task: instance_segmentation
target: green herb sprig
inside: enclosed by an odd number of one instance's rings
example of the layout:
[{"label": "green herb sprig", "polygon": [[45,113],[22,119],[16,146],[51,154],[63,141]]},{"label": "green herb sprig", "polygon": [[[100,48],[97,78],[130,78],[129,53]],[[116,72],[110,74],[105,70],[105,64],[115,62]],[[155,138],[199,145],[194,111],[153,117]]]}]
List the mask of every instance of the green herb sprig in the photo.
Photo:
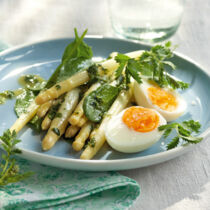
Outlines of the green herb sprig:
[{"label": "green herb sprig", "polygon": [[173,77],[168,74],[165,69],[167,67],[173,70],[177,67],[169,60],[173,57],[173,53],[171,47],[171,42],[167,42],[164,46],[162,45],[157,45],[151,48],[151,50],[143,52],[141,56],[137,59],[133,59],[123,54],[118,54],[115,58],[116,62],[120,64],[115,74],[115,78],[118,80],[119,86],[127,89],[130,82],[130,78],[133,77],[139,84],[142,83],[142,76],[148,77],[146,78],[154,81],[161,87],[169,87],[175,89],[185,89],[189,87],[189,84],[177,80]]},{"label": "green herb sprig", "polygon": [[21,153],[21,152],[19,149],[15,148],[15,145],[19,143],[20,141],[21,140],[17,139],[17,135],[15,131],[11,132],[8,128],[3,134],[3,136],[0,136],[0,139],[2,147],[4,150],[2,155],[2,159],[0,163],[0,187],[6,185],[10,183],[18,182],[26,178],[27,178],[33,174],[32,172],[20,173],[19,171],[19,167],[16,162],[16,159],[12,157],[13,155]]},{"label": "green herb sprig", "polygon": [[175,136],[169,144],[167,144],[167,150],[173,149],[173,148],[177,147],[180,142],[181,138],[186,143],[196,144],[202,141],[203,138],[201,137],[194,136],[193,133],[199,133],[199,130],[201,126],[199,122],[197,121],[191,120],[187,120],[189,121],[184,121],[181,123],[174,122],[174,123],[169,124],[160,126],[158,129],[160,130],[158,131],[164,131],[164,135],[163,133],[164,138],[166,138],[170,135],[173,130],[175,130],[177,135]]}]

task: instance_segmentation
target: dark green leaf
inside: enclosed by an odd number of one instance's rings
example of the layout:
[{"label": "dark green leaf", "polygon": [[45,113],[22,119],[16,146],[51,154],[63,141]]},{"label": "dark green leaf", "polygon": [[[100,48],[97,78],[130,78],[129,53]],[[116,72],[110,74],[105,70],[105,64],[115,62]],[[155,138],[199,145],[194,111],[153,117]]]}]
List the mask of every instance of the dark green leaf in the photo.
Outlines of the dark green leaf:
[{"label": "dark green leaf", "polygon": [[172,77],[168,74],[164,74],[165,80],[167,82],[168,86],[170,86],[174,89],[179,89],[177,88],[186,89],[190,86],[189,85],[188,83],[185,83],[181,81],[179,81]]},{"label": "dark green leaf", "polygon": [[128,69],[129,73],[139,84],[143,82],[142,81],[139,72],[140,74],[140,70],[141,68],[139,62],[137,62],[133,59],[129,59],[127,65],[126,69]]},{"label": "dark green leaf", "polygon": [[118,64],[119,62],[119,64],[123,62],[124,63],[125,63],[131,58],[126,55],[118,53],[116,57],[115,55],[115,59]]},{"label": "dark green leaf", "polygon": [[177,135],[176,138],[175,136],[169,144],[167,144],[167,150],[173,149],[173,148],[177,147],[177,146],[179,142],[179,138]]},{"label": "dark green leaf", "polygon": [[31,128],[35,131],[39,133],[41,132],[41,126],[43,119],[38,117],[36,114],[28,124],[30,128]]},{"label": "dark green leaf", "polygon": [[115,73],[115,78],[117,79],[121,76],[126,64],[126,62],[122,62],[122,64],[121,62],[118,68]]},{"label": "dark green leaf", "polygon": [[52,131],[58,136],[60,136],[60,130],[57,128],[52,128]]},{"label": "dark green leaf", "polygon": [[172,128],[168,128],[170,129],[165,130],[164,135],[163,133],[164,138],[167,138],[170,134],[172,130]]},{"label": "dark green leaf", "polygon": [[171,123],[169,124],[163,125],[158,127],[159,131],[162,131],[167,129],[176,128],[178,124],[179,123]]},{"label": "dark green leaf", "polygon": [[145,62],[141,62],[141,66],[140,70],[142,75],[147,76],[150,78],[152,77],[154,69],[154,66],[149,63]]},{"label": "dark green leaf", "polygon": [[64,53],[62,57],[62,62],[66,61],[64,60],[69,60],[71,58],[83,57],[87,59],[93,58],[92,57],[93,55],[91,47],[86,44],[83,40],[87,32],[87,29],[84,31],[81,37],[79,37],[76,29],[74,29],[75,33],[75,40],[66,47]]},{"label": "dark green leaf", "polygon": [[118,95],[119,93],[119,89],[116,87],[107,84],[100,86],[98,89],[92,92],[87,96],[86,97],[83,104],[83,107],[85,115],[90,121],[95,122],[100,122],[105,112],[108,111],[108,110]]},{"label": "dark green leaf", "polygon": [[185,126],[192,131],[196,132],[197,133],[198,133],[201,126],[201,125],[198,121],[190,120],[188,121],[184,121],[183,124]]},{"label": "dark green leaf", "polygon": [[87,60],[86,58],[82,57],[78,57],[76,58],[72,58],[66,61],[63,65],[57,78],[56,83],[67,79],[68,78],[74,75],[75,73],[86,70],[93,64],[91,60]]},{"label": "dark green leaf", "polygon": [[188,120],[181,123],[173,123],[165,125],[158,127],[159,131],[165,131],[164,134],[164,138],[168,137],[171,132],[173,129],[175,130],[177,134],[168,145],[167,148],[170,149],[171,149],[177,146],[179,142],[180,137],[181,138],[185,141],[189,143],[195,144],[201,142],[203,138],[201,137],[193,136],[192,133],[194,132],[198,133],[200,128],[200,123],[197,121],[192,120]]},{"label": "dark green leaf", "polygon": [[157,59],[162,60],[168,59],[173,57],[173,54],[170,48],[165,46],[159,45],[157,45],[153,47],[152,46],[151,51]]},{"label": "dark green leaf", "polygon": [[183,125],[178,125],[178,133],[183,136],[187,136],[186,137],[190,136],[191,132],[183,127],[181,126]]},{"label": "dark green leaf", "polygon": [[57,112],[60,106],[60,103],[56,103],[58,104],[53,105],[48,112],[48,116],[50,120],[53,120],[56,115]]},{"label": "dark green leaf", "polygon": [[90,60],[91,59],[93,54],[91,49],[83,40],[84,37],[87,32],[87,30],[83,33],[81,37],[78,37],[78,35],[76,29],[75,30],[75,40],[67,46],[65,50],[63,55],[61,64],[59,65],[51,76],[46,85],[46,88],[49,88],[58,82],[59,82],[66,79],[71,76],[80,71],[87,69],[92,63]]}]

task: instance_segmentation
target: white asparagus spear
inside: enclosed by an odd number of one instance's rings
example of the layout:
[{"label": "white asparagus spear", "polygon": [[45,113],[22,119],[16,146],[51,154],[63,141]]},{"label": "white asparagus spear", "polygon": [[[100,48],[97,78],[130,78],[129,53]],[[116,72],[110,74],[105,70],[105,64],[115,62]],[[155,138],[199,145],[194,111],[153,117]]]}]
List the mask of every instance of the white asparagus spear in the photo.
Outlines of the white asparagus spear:
[{"label": "white asparagus spear", "polygon": [[58,113],[61,113],[61,117],[56,117],[54,118],[48,131],[42,142],[42,146],[43,150],[47,150],[51,149],[60,137],[64,133],[66,128],[68,124],[68,117],[69,117],[76,106],[78,102],[80,89],[76,88],[67,93],[65,97],[64,101],[59,108]]},{"label": "white asparagus spear", "polygon": [[72,145],[72,146],[75,151],[79,151],[84,147],[85,143],[85,142],[88,138],[91,132],[93,125],[91,122],[88,122],[84,125],[83,126],[78,134],[75,139]]},{"label": "white asparagus spear", "polygon": [[14,129],[15,130],[17,134],[30,120],[34,117],[39,107],[39,105],[38,105],[33,101],[29,107],[28,106],[27,112],[20,115],[20,116],[12,126],[10,129],[11,133]]},{"label": "white asparagus spear", "polygon": [[40,105],[50,100],[57,98],[61,95],[81,85],[85,83],[89,80],[89,76],[87,71],[83,71],[75,74],[71,77],[66,80],[63,81],[56,84],[50,88],[45,91],[42,92],[36,97],[35,102]]}]

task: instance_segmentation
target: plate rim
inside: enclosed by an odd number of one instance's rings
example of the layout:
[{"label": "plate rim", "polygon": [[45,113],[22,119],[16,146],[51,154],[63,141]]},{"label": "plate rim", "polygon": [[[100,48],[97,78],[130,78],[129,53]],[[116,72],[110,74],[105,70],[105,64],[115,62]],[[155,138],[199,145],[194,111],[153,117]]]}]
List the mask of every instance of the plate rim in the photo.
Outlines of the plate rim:
[{"label": "plate rim", "polygon": [[[125,158],[121,159],[107,160],[87,160],[75,159],[63,157],[56,156],[29,150],[27,149],[21,148],[22,154],[18,155],[19,156],[24,158],[25,157],[29,155],[33,155],[34,157],[38,155],[41,158],[53,159],[59,162],[63,162],[64,161],[70,163],[78,164],[82,163],[83,164],[87,164],[96,165],[96,170],[94,171],[98,171],[97,166],[99,163],[101,167],[103,167],[111,164],[112,166],[122,162],[125,164],[133,163],[139,161],[143,162],[147,160],[154,161],[160,159],[158,160],[166,159],[172,157],[172,158],[180,155],[190,150],[197,145],[189,145],[185,146],[180,146],[176,148],[170,150],[157,153],[140,157]],[[57,38],[42,40],[34,42],[30,42],[25,44],[14,46],[0,52],[0,58],[5,55],[17,50],[35,45],[39,45],[43,43],[75,39],[72,37],[64,37],[60,38]],[[136,41],[123,39],[113,37],[95,36],[89,35],[83,40],[101,40],[105,39],[106,40],[119,41],[136,44],[142,46],[148,47],[152,47],[152,45],[148,44],[140,43]],[[209,72],[201,65],[189,57],[181,53],[175,51],[174,54],[180,58],[195,65],[196,67],[210,78],[210,72]],[[210,134],[210,128],[209,126],[206,130],[199,135],[200,136],[204,138],[204,141]],[[135,166],[133,167],[129,167],[131,168],[135,168]],[[139,168],[142,166],[136,166]],[[82,169],[78,167],[80,171]],[[118,167],[116,170],[120,170]],[[54,164],[50,164],[48,165],[52,165]],[[153,164],[149,164],[147,165],[151,165]],[[33,161],[36,162],[36,160]]]}]

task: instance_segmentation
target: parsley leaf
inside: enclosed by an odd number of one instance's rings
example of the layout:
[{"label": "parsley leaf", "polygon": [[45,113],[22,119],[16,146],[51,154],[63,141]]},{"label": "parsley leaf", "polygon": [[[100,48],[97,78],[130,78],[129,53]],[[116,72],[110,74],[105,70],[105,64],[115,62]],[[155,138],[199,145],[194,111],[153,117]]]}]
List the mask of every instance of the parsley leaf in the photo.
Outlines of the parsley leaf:
[{"label": "parsley leaf", "polygon": [[167,150],[173,149],[174,148],[178,146],[179,140],[179,136],[175,136],[169,144],[167,144],[166,148],[167,146]]},{"label": "parsley leaf", "polygon": [[189,84],[177,80],[171,76],[166,72],[166,67],[171,68],[173,71],[176,67],[169,59],[173,58],[173,53],[171,47],[171,43],[167,42],[164,46],[162,45],[157,45],[151,48],[151,50],[143,52],[141,56],[137,59],[132,59],[127,56],[122,54],[118,54],[115,58],[116,62],[119,63],[119,66],[115,73],[115,78],[117,79],[123,76],[125,79],[121,83],[121,87],[126,87],[127,90],[130,81],[130,77],[133,77],[138,83],[142,83],[141,76],[146,77],[147,79],[155,81],[160,87],[169,87],[175,89],[179,88],[184,89],[188,88]]},{"label": "parsley leaf", "polygon": [[119,77],[123,72],[124,69],[126,65],[128,60],[131,58],[123,54],[118,53],[116,57],[115,55],[115,58],[116,62],[120,64],[118,68],[115,73],[116,80],[118,77],[119,79]]},{"label": "parsley leaf", "polygon": [[140,63],[135,61],[134,59],[129,59],[127,65],[127,67],[126,67],[129,73],[139,84],[143,82],[142,81],[140,75],[139,69],[141,68],[140,65]]},{"label": "parsley leaf", "polygon": [[19,172],[19,167],[16,163],[16,159],[11,156],[13,155],[21,153],[21,151],[20,150],[15,148],[16,144],[17,144],[21,141],[18,139],[17,140],[17,135],[15,131],[11,132],[8,128],[3,134],[3,136],[0,136],[0,140],[2,144],[2,149],[3,147],[4,151],[1,157],[2,157],[2,159],[0,163],[0,186],[2,186],[12,183],[20,181],[32,175],[33,174],[32,172],[20,173]]},{"label": "parsley leaf", "polygon": [[199,122],[197,121],[192,120],[188,120],[181,123],[173,123],[165,125],[158,127],[159,131],[164,131],[164,135],[163,133],[164,138],[168,137],[172,130],[175,130],[177,134],[167,146],[167,150],[177,147],[178,143],[179,145],[180,139],[181,139],[188,143],[195,144],[201,142],[203,138],[201,137],[194,136],[191,134],[195,133],[199,133],[199,130],[201,126]]}]

